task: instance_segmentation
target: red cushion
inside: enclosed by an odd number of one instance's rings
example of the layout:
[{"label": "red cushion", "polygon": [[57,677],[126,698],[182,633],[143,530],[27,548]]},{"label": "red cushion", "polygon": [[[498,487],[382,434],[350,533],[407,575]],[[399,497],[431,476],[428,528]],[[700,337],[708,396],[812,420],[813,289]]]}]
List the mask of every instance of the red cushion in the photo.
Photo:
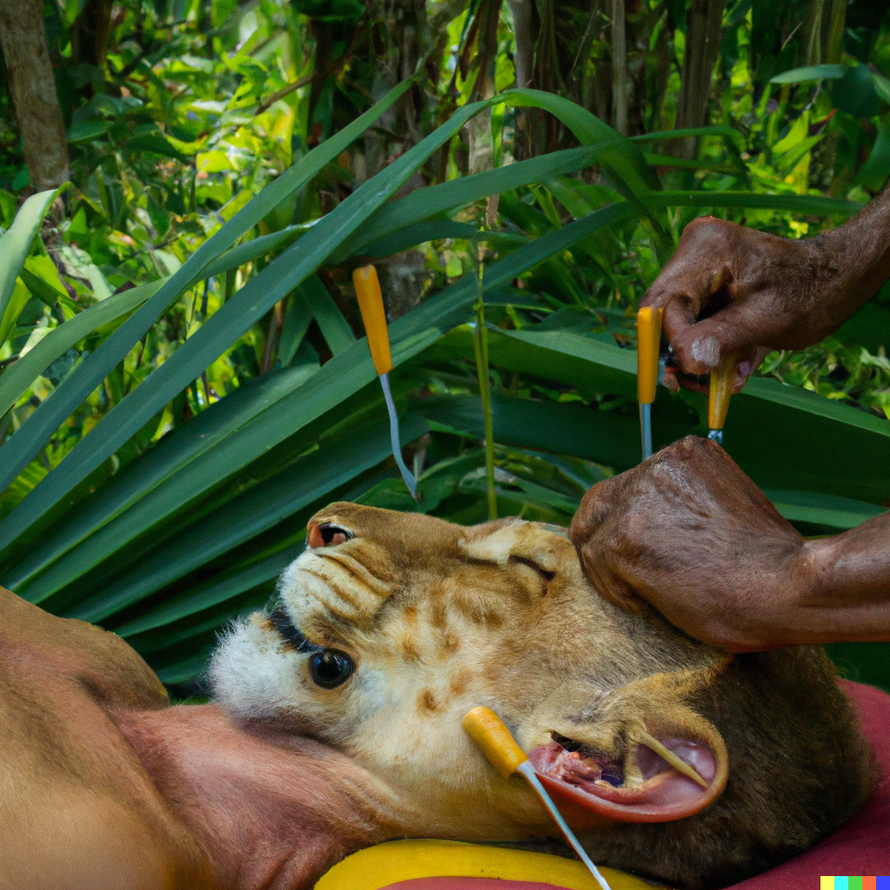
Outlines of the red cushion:
[{"label": "red cushion", "polygon": [[877,875],[890,873],[890,696],[872,687],[840,680],[841,686],[857,707],[864,731],[871,744],[877,761],[880,777],[879,783],[871,799],[852,820],[810,850],[763,874],[734,885],[733,890],[812,890],[819,887],[819,877],[825,875]]}]

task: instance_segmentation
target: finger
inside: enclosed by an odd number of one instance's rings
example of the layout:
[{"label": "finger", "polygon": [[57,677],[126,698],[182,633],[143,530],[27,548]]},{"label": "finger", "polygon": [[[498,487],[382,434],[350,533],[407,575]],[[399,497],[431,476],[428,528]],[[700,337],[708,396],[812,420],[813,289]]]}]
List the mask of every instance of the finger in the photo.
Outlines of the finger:
[{"label": "finger", "polygon": [[751,331],[747,313],[737,304],[731,304],[713,316],[686,327],[674,337],[669,336],[675,357],[684,373],[698,375],[707,374],[726,358],[736,357],[737,361],[746,363],[742,375],[745,380],[754,370],[753,365],[759,345],[756,340],[757,333]]},{"label": "finger", "polygon": [[585,546],[589,540],[596,532],[611,512],[618,498],[621,485],[621,475],[603,481],[594,486],[585,494],[580,505],[573,518],[569,532],[570,540],[579,548]]},{"label": "finger", "polygon": [[732,389],[733,394],[740,392],[746,384],[751,375],[759,368],[766,356],[771,350],[767,347],[762,347],[748,352],[740,357],[737,369],[737,376]]},{"label": "finger", "polygon": [[[662,322],[662,327],[666,338],[673,348],[676,356],[676,348],[675,343],[692,327],[697,323],[697,314],[688,297],[681,294],[676,294],[665,304]],[[685,367],[681,364],[681,368],[686,371]]]}]

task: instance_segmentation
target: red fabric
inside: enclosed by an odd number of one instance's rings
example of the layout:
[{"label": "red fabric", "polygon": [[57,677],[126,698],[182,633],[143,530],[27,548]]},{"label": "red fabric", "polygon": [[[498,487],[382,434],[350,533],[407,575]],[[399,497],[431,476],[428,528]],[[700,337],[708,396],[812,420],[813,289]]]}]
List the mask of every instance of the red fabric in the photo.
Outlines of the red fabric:
[{"label": "red fabric", "polygon": [[871,799],[852,820],[810,850],[763,874],[734,885],[731,890],[813,890],[819,886],[819,877],[823,875],[877,875],[890,873],[890,696],[872,687],[840,680],[841,686],[857,707],[865,734],[869,740],[877,760],[880,776],[879,784]]}]

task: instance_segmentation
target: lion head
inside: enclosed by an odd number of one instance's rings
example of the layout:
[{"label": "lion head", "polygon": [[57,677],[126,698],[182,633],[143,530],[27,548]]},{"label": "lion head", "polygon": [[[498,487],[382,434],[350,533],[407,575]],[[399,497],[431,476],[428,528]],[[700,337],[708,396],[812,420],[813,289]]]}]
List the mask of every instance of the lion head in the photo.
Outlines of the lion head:
[{"label": "lion head", "polygon": [[373,776],[392,807],[385,817],[404,835],[516,842],[556,834],[554,825],[521,778],[501,779],[462,730],[462,718],[474,706],[487,705],[507,724],[596,861],[688,887],[721,886],[757,874],[810,846],[850,817],[869,795],[870,759],[851,707],[835,685],[832,667],[819,648],[799,647],[733,657],[688,638],[654,614],[630,614],[600,597],[582,572],[576,550],[562,529],[509,518],[467,528],[422,515],[336,502],[309,523],[307,550],[283,573],[274,609],[241,621],[223,638],[210,671],[217,701],[235,717],[313,735],[346,753]]}]

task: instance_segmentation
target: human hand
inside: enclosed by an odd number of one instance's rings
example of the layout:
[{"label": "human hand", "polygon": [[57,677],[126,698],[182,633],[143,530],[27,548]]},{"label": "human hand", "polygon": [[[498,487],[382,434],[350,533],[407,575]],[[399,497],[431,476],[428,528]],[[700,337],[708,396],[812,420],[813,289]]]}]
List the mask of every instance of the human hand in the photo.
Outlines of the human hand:
[{"label": "human hand", "polygon": [[[706,375],[725,358],[735,357],[737,370],[733,390],[738,392],[770,349],[798,349],[813,344],[836,329],[862,302],[850,301],[851,276],[845,268],[846,261],[831,237],[792,241],[708,216],[692,221],[684,230],[677,251],[642,298],[641,306],[664,307],[663,327],[680,368],[686,375]],[[678,382],[691,389],[707,390],[706,384],[676,377],[669,367],[664,383],[676,391]]]},{"label": "human hand", "polygon": [[591,488],[572,521],[570,536],[579,551],[587,576],[602,595],[624,608],[643,611],[647,601],[672,623],[701,641],[736,651],[752,651],[804,640],[795,638],[792,607],[807,586],[803,539],[762,493],[715,442],[690,436],[660,451],[639,466]]}]

